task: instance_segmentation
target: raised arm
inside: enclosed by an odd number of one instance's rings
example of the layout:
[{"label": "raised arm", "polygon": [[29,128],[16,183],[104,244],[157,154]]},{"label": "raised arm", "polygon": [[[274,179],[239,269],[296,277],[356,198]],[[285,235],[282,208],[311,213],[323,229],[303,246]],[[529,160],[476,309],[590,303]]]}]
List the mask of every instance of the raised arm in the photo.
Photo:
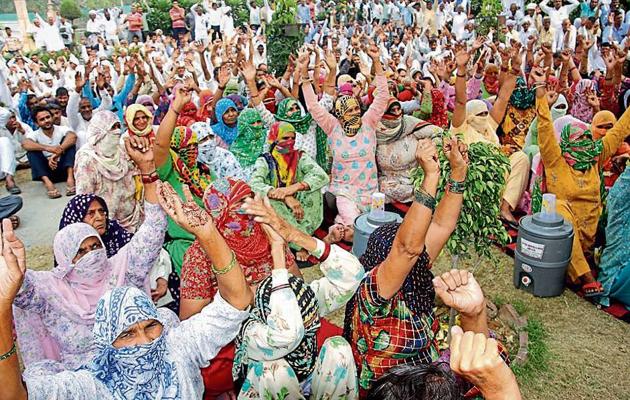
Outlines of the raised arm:
[{"label": "raised arm", "polygon": [[162,121],[158,129],[153,149],[155,166],[159,168],[169,161],[170,153],[169,155],[171,137],[176,125],[177,118],[183,106],[191,100],[191,92],[189,88],[179,87],[177,90],[176,95],[168,111]]},{"label": "raised arm", "polygon": [[[138,287],[142,287],[149,273],[159,256],[164,241],[164,237],[167,229],[167,218],[158,202],[157,193],[157,182],[144,183],[145,215],[144,221],[129,243],[123,247],[123,251],[118,252],[113,258],[120,255],[128,258],[129,266],[127,272],[127,279]],[[157,174],[150,144],[147,138],[127,137],[125,141],[126,151],[139,169],[143,179],[152,177],[156,178]]]},{"label": "raised arm", "polygon": [[282,237],[269,226],[263,225],[271,244],[271,252],[273,261],[272,282],[272,288],[284,287],[278,290],[272,289],[269,304],[270,311],[265,322],[259,322],[251,318],[243,324],[243,335],[248,351],[248,356],[256,360],[273,360],[281,358],[292,352],[300,343],[304,334],[304,324],[300,309],[295,294],[289,285],[289,274],[286,267],[285,243]]},{"label": "raised arm", "polygon": [[13,337],[13,302],[20,288],[26,272],[26,258],[24,244],[14,235],[11,222],[5,218],[2,222],[2,241],[0,247],[1,252],[0,261],[0,354],[4,358],[0,363],[0,384],[2,388],[0,392],[0,400],[26,400],[28,396],[22,379],[19,361]]},{"label": "raised arm", "polygon": [[324,316],[344,306],[354,293],[364,276],[365,272],[359,261],[350,253],[335,245],[330,245],[308,235],[289,223],[278,215],[267,198],[258,195],[253,199],[247,199],[243,207],[248,214],[254,215],[256,221],[269,226],[286,241],[306,250],[318,262],[324,277],[314,281],[310,285],[316,294],[320,310],[320,315]]},{"label": "raised arm", "polygon": [[457,128],[463,125],[466,119],[467,90],[466,85],[467,73],[466,69],[470,58],[470,54],[467,50],[463,49],[457,53],[456,58],[457,71],[455,85],[455,104],[452,122],[453,127]]},{"label": "raised arm", "polygon": [[183,186],[185,200],[181,199],[169,183],[160,183],[158,189],[158,195],[160,204],[170,217],[181,227],[195,236],[204,251],[211,261],[213,266],[221,298],[238,310],[245,310],[250,304],[253,298],[252,293],[234,253],[229,247],[219,232],[210,215],[204,210],[198,206],[186,185]]},{"label": "raised arm", "polygon": [[387,86],[387,82],[382,65],[380,61],[380,52],[377,46],[372,42],[368,50],[368,55],[371,57],[373,64],[372,64],[375,75],[376,93],[374,100],[362,118],[363,122],[372,127],[376,126],[386,110],[389,97],[389,91]]},{"label": "raised arm", "polygon": [[426,234],[430,225],[435,204],[435,196],[440,173],[436,145],[429,139],[423,139],[418,142],[416,153],[416,159],[424,172],[424,179],[420,188],[415,190],[416,199],[406,215],[396,235],[390,252],[385,260],[378,269],[376,276],[379,295],[385,299],[390,299],[398,292],[407,276],[424,250]]},{"label": "raised arm", "polygon": [[446,140],[443,147],[446,155],[449,160],[451,170],[446,192],[436,209],[434,216],[427,232],[426,245],[427,252],[431,260],[435,260],[448,240],[450,236],[456,227],[458,218],[462,207],[468,163],[467,146],[456,138],[451,138],[447,143]]},{"label": "raised arm", "polygon": [[490,113],[490,117],[492,117],[497,124],[501,124],[508,106],[510,97],[516,85],[517,77],[522,75],[521,67],[522,59],[519,49],[515,48],[512,51],[512,56],[511,58],[512,62],[511,69],[501,86],[499,90],[499,93],[497,98]]},{"label": "raised arm", "polygon": [[535,82],[536,88],[536,105],[538,117],[538,143],[542,160],[549,167],[559,162],[563,162],[560,147],[556,138],[546,95],[546,80],[546,76],[544,72],[539,66],[531,70],[530,75]]},{"label": "raised arm", "polygon": [[612,156],[616,153],[618,149],[624,141],[630,134],[630,108],[628,108],[617,123],[606,134],[602,140],[604,147],[598,161],[600,166],[604,165],[608,160]]}]

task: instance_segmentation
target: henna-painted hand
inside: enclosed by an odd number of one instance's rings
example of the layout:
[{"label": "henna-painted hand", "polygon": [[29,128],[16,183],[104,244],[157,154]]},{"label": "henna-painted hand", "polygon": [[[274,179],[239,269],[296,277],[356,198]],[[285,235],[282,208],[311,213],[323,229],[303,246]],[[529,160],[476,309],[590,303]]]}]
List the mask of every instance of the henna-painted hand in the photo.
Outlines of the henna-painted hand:
[{"label": "henna-painted hand", "polygon": [[197,237],[204,232],[208,232],[214,223],[210,215],[195,202],[191,193],[187,185],[183,185],[182,189],[185,197],[185,201],[181,199],[171,185],[165,181],[158,184],[158,199],[160,204],[169,217],[184,229]]}]

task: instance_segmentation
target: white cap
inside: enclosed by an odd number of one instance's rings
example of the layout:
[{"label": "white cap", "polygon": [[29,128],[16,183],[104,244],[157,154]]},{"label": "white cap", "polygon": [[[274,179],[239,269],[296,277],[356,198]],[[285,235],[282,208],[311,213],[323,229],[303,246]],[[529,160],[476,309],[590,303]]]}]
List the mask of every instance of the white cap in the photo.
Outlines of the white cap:
[{"label": "white cap", "polygon": [[534,3],[529,3],[526,7],[527,10],[535,10],[536,8],[536,4]]}]

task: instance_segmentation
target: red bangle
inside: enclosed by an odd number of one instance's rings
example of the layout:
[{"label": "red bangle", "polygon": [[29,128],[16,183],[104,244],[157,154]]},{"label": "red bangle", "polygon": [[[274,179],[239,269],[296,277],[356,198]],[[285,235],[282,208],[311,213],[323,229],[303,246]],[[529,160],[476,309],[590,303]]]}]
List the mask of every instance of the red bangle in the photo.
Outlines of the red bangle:
[{"label": "red bangle", "polygon": [[325,247],[321,257],[318,258],[312,255],[309,256],[308,261],[312,264],[316,264],[324,262],[329,257],[331,250],[331,245],[328,243],[324,243]]},{"label": "red bangle", "polygon": [[153,183],[159,180],[159,177],[156,171],[151,172],[153,173],[147,174],[143,174],[141,175],[141,179],[143,184],[148,184]]}]

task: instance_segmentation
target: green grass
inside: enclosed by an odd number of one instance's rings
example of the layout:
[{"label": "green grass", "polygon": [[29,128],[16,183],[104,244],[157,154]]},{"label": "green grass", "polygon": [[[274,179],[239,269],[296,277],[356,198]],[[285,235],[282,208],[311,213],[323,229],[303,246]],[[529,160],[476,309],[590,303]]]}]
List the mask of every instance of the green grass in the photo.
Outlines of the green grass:
[{"label": "green grass", "polygon": [[[528,321],[526,329],[528,336],[528,355],[527,362],[523,365],[513,365],[512,370],[521,382],[525,386],[539,374],[549,370],[548,362],[551,355],[547,342],[548,336],[543,324],[537,317],[528,316]],[[526,315],[517,310],[522,315]]]}]

